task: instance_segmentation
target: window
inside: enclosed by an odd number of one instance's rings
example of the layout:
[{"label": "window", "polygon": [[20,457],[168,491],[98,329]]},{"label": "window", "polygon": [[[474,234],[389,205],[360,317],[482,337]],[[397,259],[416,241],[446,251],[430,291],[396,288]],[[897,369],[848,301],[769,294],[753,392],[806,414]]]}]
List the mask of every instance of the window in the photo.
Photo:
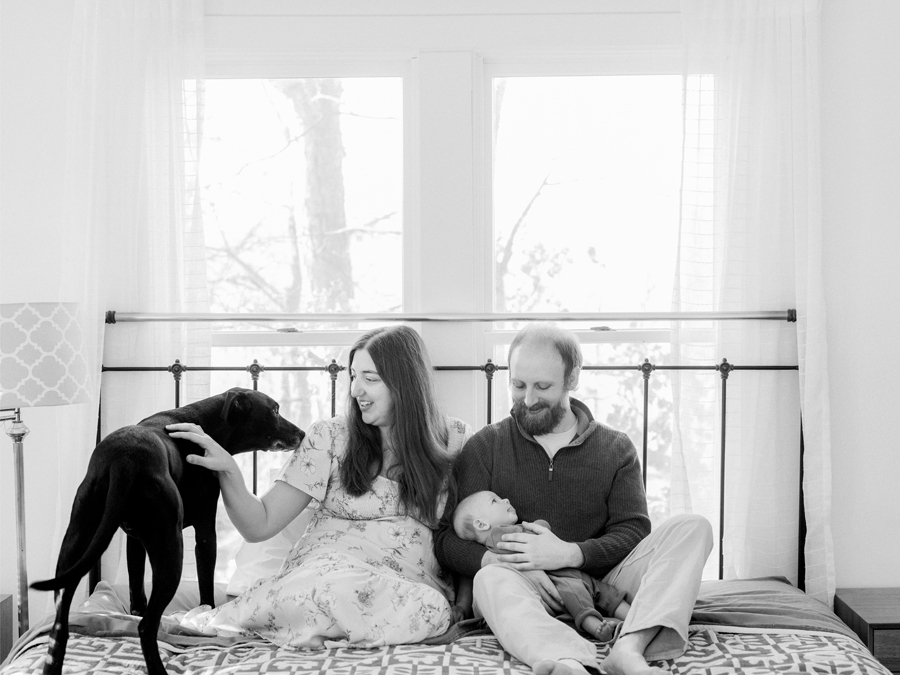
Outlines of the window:
[{"label": "window", "polygon": [[[207,221],[215,311],[421,313],[668,311],[678,213],[681,137],[680,51],[665,51],[681,39],[677,2],[668,10],[599,9],[587,0],[567,0],[543,11],[511,5],[486,12],[467,3],[435,10],[402,1],[391,15],[345,8],[298,8],[282,3],[279,15],[249,17],[215,1],[207,10],[208,83],[202,161],[220,176],[206,179],[209,214],[234,221],[234,226]],[[328,76],[343,85],[339,119],[345,138],[344,206],[351,237],[352,299],[313,291],[313,266],[291,268],[293,256],[315,250],[304,236],[307,180],[302,137],[288,144],[303,128],[279,88],[302,75],[307,83]],[[334,359],[344,365],[349,344],[371,323],[218,325],[213,337],[214,363],[233,365],[257,360],[268,368],[260,377],[260,387],[280,397],[286,414],[303,427],[330,412],[330,380],[323,372],[288,375],[272,367],[283,363],[322,368]],[[437,366],[506,364],[506,350],[518,323],[417,323]],[[666,359],[668,334],[656,324],[567,324],[578,331],[588,363],[631,364]],[[626,430],[640,451],[643,443],[640,371],[586,373],[576,395],[593,408],[599,420]],[[487,397],[483,372],[444,372],[437,375],[438,393],[448,412],[479,428],[487,421]],[[653,505],[667,489],[654,476],[663,476],[670,433],[664,426],[665,379],[654,373],[648,441],[653,519],[665,515]],[[211,144],[227,144],[216,118],[247,126],[236,110],[245,106],[260,111],[254,135],[268,137],[266,144],[231,161],[210,153]],[[509,412],[506,370],[494,375],[490,415],[495,421]],[[227,246],[248,239],[270,246],[245,267],[234,261]],[[231,178],[256,177],[262,197],[240,196]],[[264,489],[272,469],[281,458],[275,455],[260,458],[260,489]],[[213,387],[248,383],[246,373],[222,373]],[[492,30],[499,13],[519,28],[503,36]],[[343,373],[337,380],[337,410],[343,407],[347,381]],[[215,88],[234,89],[239,107],[219,98]],[[351,143],[349,125],[360,125],[357,145]],[[267,275],[256,281],[247,274],[258,267]],[[291,216],[297,224],[296,236],[285,226]]]}]

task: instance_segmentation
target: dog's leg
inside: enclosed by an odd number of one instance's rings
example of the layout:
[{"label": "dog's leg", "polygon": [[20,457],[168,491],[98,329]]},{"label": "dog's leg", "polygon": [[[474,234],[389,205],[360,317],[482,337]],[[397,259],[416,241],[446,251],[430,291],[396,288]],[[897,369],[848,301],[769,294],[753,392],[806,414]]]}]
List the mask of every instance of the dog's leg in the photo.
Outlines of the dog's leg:
[{"label": "dog's leg", "polygon": [[166,675],[158,650],[157,635],[162,615],[166,607],[175,595],[181,578],[183,549],[180,527],[177,532],[170,532],[167,540],[160,539],[157,549],[148,544],[148,553],[153,573],[152,588],[146,610],[138,627],[138,631],[142,650],[149,675]]},{"label": "dog's leg", "polygon": [[146,555],[144,546],[137,537],[129,534],[126,541],[126,551],[127,569],[129,581],[130,607],[131,614],[137,616],[143,616],[147,606],[147,601],[144,586],[144,575]]},{"label": "dog's leg", "polygon": [[155,527],[141,534],[141,539],[148,556],[152,572],[152,588],[145,612],[138,628],[141,646],[149,675],[166,675],[159,653],[157,635],[161,618],[167,606],[175,595],[181,579],[183,558],[182,519],[182,503],[173,482],[155,506],[159,517]]},{"label": "dog's leg", "polygon": [[[210,513],[201,515],[194,523],[195,535],[195,555],[197,574],[201,605],[215,606],[214,589],[214,581],[217,552],[217,539],[215,525],[215,510],[213,509]],[[211,500],[212,505],[216,506],[216,500]]]},{"label": "dog's leg", "polygon": [[63,589],[57,601],[55,621],[49,635],[49,641],[48,652],[44,662],[43,675],[61,675],[69,636],[68,617],[72,600],[78,585],[74,585]]}]

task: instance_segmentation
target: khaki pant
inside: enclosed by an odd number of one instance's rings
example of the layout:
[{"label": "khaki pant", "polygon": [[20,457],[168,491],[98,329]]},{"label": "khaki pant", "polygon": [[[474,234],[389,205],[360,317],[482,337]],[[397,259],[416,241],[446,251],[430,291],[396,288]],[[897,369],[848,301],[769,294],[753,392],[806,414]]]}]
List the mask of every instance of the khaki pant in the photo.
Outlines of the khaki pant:
[{"label": "khaki pant", "polygon": [[[678,657],[686,650],[691,613],[698,594],[703,569],[712,548],[713,538],[710,523],[700,516],[684,515],[670,518],[643,540],[627,557],[601,580],[626,592],[626,600],[632,605],[619,636],[658,626],[660,631],[644,652],[647,660],[661,660]],[[536,589],[524,575],[504,565],[491,565],[480,569],[474,580],[475,614],[484,618],[506,651],[530,667],[540,660],[574,659],[588,666],[597,667],[595,645],[560,620],[543,604]]]}]

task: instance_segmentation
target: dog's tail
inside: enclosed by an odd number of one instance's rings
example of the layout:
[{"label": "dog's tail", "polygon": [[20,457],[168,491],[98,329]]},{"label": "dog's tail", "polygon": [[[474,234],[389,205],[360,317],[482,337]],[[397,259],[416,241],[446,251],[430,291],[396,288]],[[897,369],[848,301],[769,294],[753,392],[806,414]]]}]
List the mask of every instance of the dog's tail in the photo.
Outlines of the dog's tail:
[{"label": "dog's tail", "polygon": [[[91,538],[78,559],[63,571],[57,570],[57,576],[51,579],[32,583],[31,589],[46,591],[54,591],[78,584],[82,578],[95,566],[110,543],[121,522],[122,515],[121,507],[132,488],[133,476],[119,473],[110,476],[109,486],[105,499],[96,507],[102,510],[102,514]],[[69,527],[62,544],[64,551],[71,545],[77,531],[91,526],[92,515],[79,512],[73,507]],[[95,501],[82,499],[82,490],[90,489],[83,485],[79,489],[75,504]],[[78,555],[78,550],[72,550],[71,555]]]}]

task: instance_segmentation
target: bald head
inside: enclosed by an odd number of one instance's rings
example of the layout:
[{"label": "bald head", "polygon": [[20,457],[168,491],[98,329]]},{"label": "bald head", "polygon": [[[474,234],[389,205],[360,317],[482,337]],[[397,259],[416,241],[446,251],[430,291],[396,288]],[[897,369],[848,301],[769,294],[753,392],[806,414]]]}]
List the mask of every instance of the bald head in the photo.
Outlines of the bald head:
[{"label": "bald head", "polygon": [[583,359],[579,342],[573,333],[549,324],[531,324],[519,331],[511,343],[508,354],[508,363],[512,363],[514,352],[520,347],[524,345],[531,347],[554,349],[559,355],[564,365],[564,380],[567,384],[572,376],[573,372],[581,368]]}]

